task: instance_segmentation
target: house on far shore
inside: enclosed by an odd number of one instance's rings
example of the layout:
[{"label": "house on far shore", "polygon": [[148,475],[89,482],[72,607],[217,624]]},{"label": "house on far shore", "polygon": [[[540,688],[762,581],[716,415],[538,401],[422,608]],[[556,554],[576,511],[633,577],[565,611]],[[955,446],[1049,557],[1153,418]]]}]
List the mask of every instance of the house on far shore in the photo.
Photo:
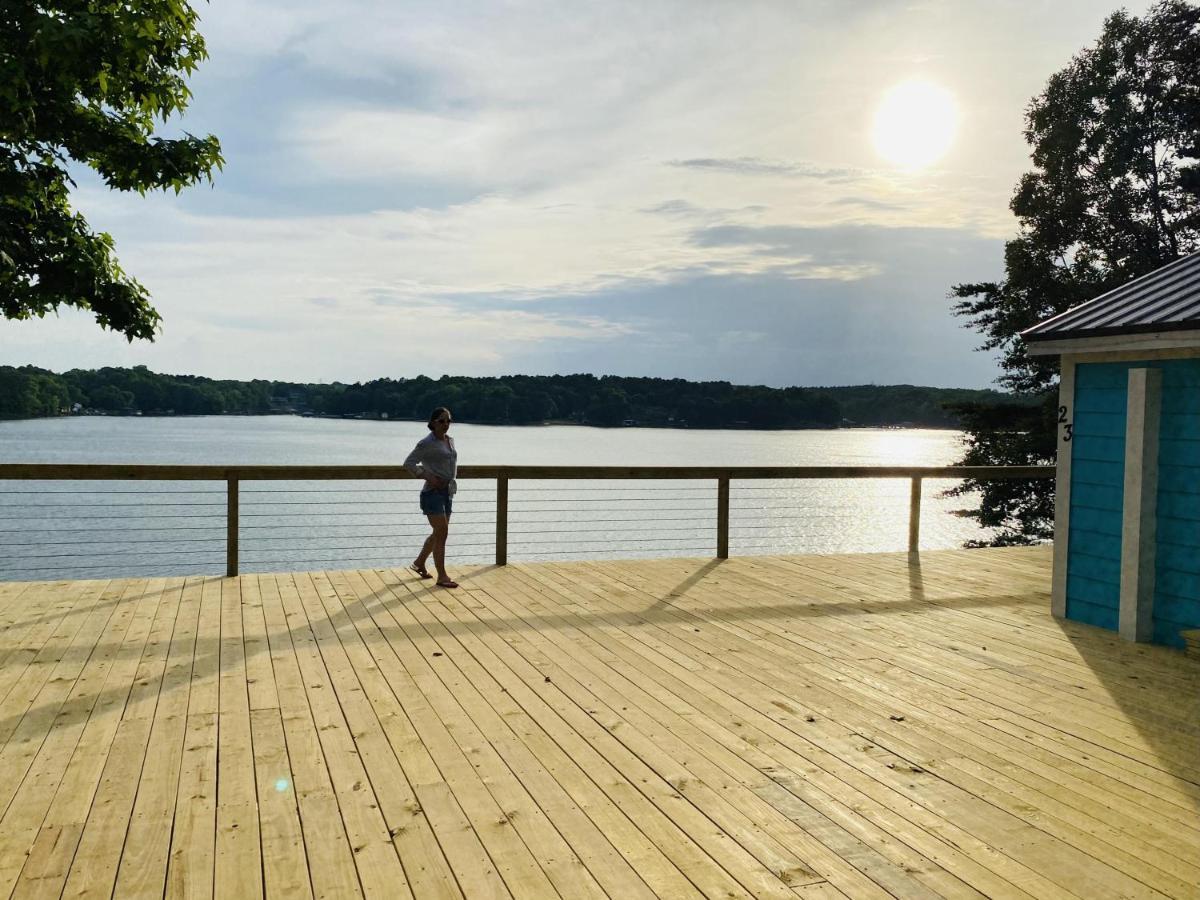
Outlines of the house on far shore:
[{"label": "house on far shore", "polygon": [[1200,644],[1200,535],[1200,253],[1191,254],[1022,332],[1031,356],[1061,356],[1056,510],[1052,602],[1054,615],[1119,631],[1123,638],[1182,647]]}]

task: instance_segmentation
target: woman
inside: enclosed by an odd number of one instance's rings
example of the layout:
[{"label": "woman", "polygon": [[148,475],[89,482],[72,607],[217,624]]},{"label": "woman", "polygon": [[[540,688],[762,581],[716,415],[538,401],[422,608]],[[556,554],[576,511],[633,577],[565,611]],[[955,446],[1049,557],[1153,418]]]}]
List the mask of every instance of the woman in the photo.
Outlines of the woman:
[{"label": "woman", "polygon": [[432,553],[437,575],[437,586],[445,588],[458,588],[457,583],[450,579],[445,569],[444,557],[453,497],[456,491],[457,454],[452,438],[447,434],[452,420],[449,410],[439,406],[430,414],[428,426],[431,433],[419,441],[404,462],[404,467],[416,477],[426,481],[420,495],[421,510],[428,518],[432,531],[410,568],[424,579],[432,577],[424,565]]}]

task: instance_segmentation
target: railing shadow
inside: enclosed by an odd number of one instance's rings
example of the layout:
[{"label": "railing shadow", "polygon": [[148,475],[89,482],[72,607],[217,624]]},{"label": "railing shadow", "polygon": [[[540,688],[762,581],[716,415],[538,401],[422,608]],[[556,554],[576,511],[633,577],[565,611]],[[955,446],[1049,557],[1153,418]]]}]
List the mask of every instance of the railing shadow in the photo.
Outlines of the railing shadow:
[{"label": "railing shadow", "polygon": [[[1058,622],[1063,634],[1140,739],[1128,747],[1136,757],[1166,773],[1200,809],[1200,665],[1167,648],[1126,644],[1109,632],[1072,622]],[[804,589],[762,581],[782,602],[721,606],[719,616],[730,623],[777,620],[797,622],[831,616],[889,615],[931,608],[966,610],[1027,604],[1030,595],[981,593],[929,598],[920,559],[910,557],[900,579],[907,583],[907,596],[894,599],[806,599]],[[681,614],[701,620],[711,612],[702,606],[675,604],[704,582],[721,575],[727,560],[701,562],[677,584],[647,593],[648,603],[636,609],[579,610],[495,616],[495,606],[480,625],[499,635],[532,631],[625,627],[678,623]],[[31,692],[30,702],[21,708],[10,683],[4,705],[12,711],[0,721],[0,746],[10,742],[22,729],[38,740],[51,730],[87,721],[97,708],[119,717],[136,681],[131,677],[119,685],[79,691],[73,686],[54,701],[38,703],[41,688]],[[223,636],[196,636],[187,664],[192,673],[204,672],[218,679],[234,665],[247,665],[255,656],[316,639],[316,630],[327,625],[337,633],[346,626],[344,607],[303,609],[303,616],[292,617],[281,602],[279,622],[268,621],[257,648],[243,641],[241,654],[222,654]],[[383,586],[362,585],[351,598],[373,616],[393,605],[434,601],[439,591],[401,568],[376,569]],[[145,644],[117,639],[43,646],[38,652],[64,660],[81,672],[93,653],[109,660],[110,667],[142,661],[146,652]],[[458,569],[465,590],[455,596],[470,599],[472,581],[486,582],[502,570],[532,594],[548,586],[520,566],[484,565]],[[439,619],[439,627],[453,638],[475,633],[477,625],[452,619]],[[135,604],[142,594],[128,593],[120,597],[98,597],[96,603],[78,611],[95,614],[102,605]],[[246,575],[242,579],[323,579],[319,573]],[[213,581],[225,586],[229,579],[202,576],[186,579],[185,584],[211,590]],[[1124,752],[1096,733],[1097,751]],[[1160,711],[1172,703],[1178,713],[1165,718]],[[190,689],[192,678],[170,682]],[[164,660],[158,677],[165,680],[169,664]],[[1047,710],[1046,722],[1054,724],[1056,710]],[[147,582],[146,589],[158,589],[160,584]],[[171,689],[166,681],[160,681],[160,690]],[[741,570],[738,579],[754,579]]]},{"label": "railing shadow", "polygon": [[[720,571],[727,560],[707,560],[676,585],[639,610],[591,612],[535,613],[524,616],[488,617],[487,628],[501,634],[574,628],[627,627],[675,622],[682,613],[703,620],[705,608],[680,608],[673,604]],[[799,620],[832,616],[898,613],[926,606],[919,583],[915,583],[909,600],[865,601],[798,600],[792,603],[746,604],[720,610],[722,618],[729,621]],[[130,692],[132,685],[115,688],[103,688],[90,695],[70,696],[39,706],[35,693],[29,705],[0,719],[0,746],[10,739],[24,721],[34,721],[44,714],[71,706],[67,718],[57,725],[88,718],[93,708],[120,707],[113,702]],[[120,639],[81,643],[71,639],[60,645],[45,643],[36,648],[38,657],[54,661],[47,679],[61,663],[85,665],[92,656],[109,660],[110,666],[141,659],[145,646]],[[388,574],[383,588],[357,597],[364,605],[374,603],[418,602],[438,591],[401,568],[376,570]],[[57,617],[93,616],[101,610],[135,603],[162,581],[138,578],[146,583],[142,591],[107,597],[103,591],[94,602],[75,606]],[[222,638],[196,637],[190,659],[192,671],[215,669],[219,676],[230,663],[221,656]],[[316,623],[308,622],[301,626],[267,630],[268,643],[261,652],[269,652],[269,641],[295,641],[312,635]],[[961,608],[1020,604],[1026,599],[1021,595],[978,597],[965,596],[953,603]],[[464,582],[506,570],[493,564],[459,569]],[[188,576],[180,583],[202,591],[214,582],[223,584],[228,580],[219,576]],[[317,573],[263,573],[240,578],[282,578],[311,577]],[[472,626],[448,621],[442,625],[453,637],[467,634]],[[50,616],[36,613],[26,624],[44,623]],[[0,645],[0,653],[20,650],[20,640],[13,645]],[[522,567],[507,567],[507,572],[523,580]],[[163,591],[180,590],[169,581]]]},{"label": "railing shadow", "polygon": [[[528,615],[487,618],[488,629],[503,633],[531,632],[567,628],[587,629],[591,627],[657,625],[676,621],[680,615],[703,619],[710,611],[703,607],[678,607],[673,604],[728,564],[729,560],[707,560],[676,586],[654,596],[648,604],[637,610],[573,611],[562,613],[532,613]],[[721,619],[734,622],[820,618],[829,616],[899,614],[930,607],[932,603],[924,598],[922,585],[915,583],[911,598],[904,600],[838,600],[804,598],[803,593],[782,588],[776,583],[740,573],[738,577],[743,583],[756,584],[778,596],[797,596],[793,603],[739,604],[735,607],[721,607]],[[1028,602],[1028,594],[988,595],[965,594],[960,597],[938,599],[936,606],[963,609],[1021,605]],[[406,579],[401,578],[360,599],[364,602],[371,600],[397,601],[394,590],[407,584]],[[511,565],[506,567],[484,566],[474,571],[481,573],[505,570],[519,579],[525,580],[525,565]],[[442,625],[452,635],[466,633],[468,626],[450,622]],[[523,581],[534,590],[545,586],[538,582]],[[412,587],[420,590],[425,583],[417,582]],[[469,571],[464,577],[464,584],[469,584]]]},{"label": "railing shadow", "polygon": [[693,573],[687,577],[675,587],[663,595],[654,605],[666,604],[687,594],[689,590],[703,582],[707,577],[718,569],[722,564],[726,564],[729,560],[713,559],[703,564]]}]

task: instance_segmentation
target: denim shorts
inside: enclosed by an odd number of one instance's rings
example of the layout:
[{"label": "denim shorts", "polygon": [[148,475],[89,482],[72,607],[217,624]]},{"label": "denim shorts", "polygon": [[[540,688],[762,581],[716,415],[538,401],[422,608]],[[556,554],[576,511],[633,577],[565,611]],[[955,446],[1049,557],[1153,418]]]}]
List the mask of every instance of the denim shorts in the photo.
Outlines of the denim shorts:
[{"label": "denim shorts", "polygon": [[420,505],[422,513],[426,515],[444,515],[448,517],[452,514],[452,500],[448,488],[422,491],[420,495]]}]

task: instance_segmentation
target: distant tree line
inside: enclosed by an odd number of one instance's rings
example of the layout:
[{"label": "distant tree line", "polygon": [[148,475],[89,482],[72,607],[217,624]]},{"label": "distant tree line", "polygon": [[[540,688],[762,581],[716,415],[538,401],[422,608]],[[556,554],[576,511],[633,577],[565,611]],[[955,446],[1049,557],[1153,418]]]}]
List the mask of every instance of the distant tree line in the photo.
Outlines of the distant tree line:
[{"label": "distant tree line", "polygon": [[911,386],[800,387],[776,388],[668,379],[584,375],[416,378],[375,380],[364,383],[303,384],[261,380],[247,382],[155,373],[144,367],[73,370],[60,374],[29,366],[17,368],[0,366],[0,418],[25,418],[90,413],[117,415],[196,415],[289,413],[352,417],[424,420],[432,408],[445,405],[462,422],[520,425],[557,421],[610,427],[628,424],[701,428],[829,428],[847,425],[903,425],[952,428],[958,424],[954,407],[1003,398],[998,392]]}]

